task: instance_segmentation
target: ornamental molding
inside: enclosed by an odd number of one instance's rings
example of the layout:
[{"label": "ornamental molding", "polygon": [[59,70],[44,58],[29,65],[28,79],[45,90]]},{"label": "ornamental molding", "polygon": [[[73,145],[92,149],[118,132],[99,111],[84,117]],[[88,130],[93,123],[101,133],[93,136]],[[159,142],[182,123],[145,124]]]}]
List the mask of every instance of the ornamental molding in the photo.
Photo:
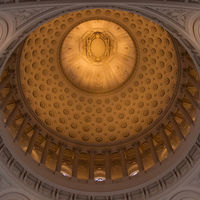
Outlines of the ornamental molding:
[{"label": "ornamental molding", "polygon": [[[3,140],[0,136],[0,164],[2,169],[6,168],[5,173],[9,173],[9,176],[17,186],[24,186],[36,195],[40,195],[47,198],[61,200],[65,199],[74,200],[91,199],[91,195],[95,199],[107,200],[110,199],[114,200],[121,199],[119,200],[152,199],[159,199],[165,195],[169,195],[169,191],[172,191],[179,186],[179,190],[184,181],[190,175],[192,171],[195,172],[199,165],[200,157],[200,134],[196,142],[188,152],[187,154],[177,165],[161,176],[156,178],[148,183],[139,186],[128,190],[123,190],[112,192],[84,192],[68,189],[65,187],[61,187],[54,183],[55,184],[50,183],[43,178],[41,178],[37,173],[37,175],[29,169],[23,166],[22,167],[22,162],[15,158],[10,149],[4,142],[5,136],[3,136]],[[179,198],[175,195],[169,200],[184,200]]]},{"label": "ornamental molding", "polygon": [[0,55],[5,46],[6,40],[7,42],[10,38],[12,34],[13,35],[15,31],[15,24],[13,23],[13,19],[11,15],[9,13],[5,12],[1,12],[0,15]]},{"label": "ornamental molding", "polygon": [[0,173],[0,191],[6,190],[5,189],[10,187],[11,185]]},{"label": "ornamental molding", "polygon": [[187,190],[179,192],[176,194],[171,198],[169,199],[172,200],[188,200],[186,199],[195,200],[199,200],[200,196],[200,192],[196,192],[191,190]]},{"label": "ornamental molding", "polygon": [[7,193],[0,196],[0,200],[29,200],[29,198],[23,194],[16,192],[10,192],[12,193]]},{"label": "ornamental molding", "polygon": [[3,43],[5,40],[8,34],[8,25],[5,19],[1,17],[0,18],[0,44],[4,44]]},{"label": "ornamental molding", "polygon": [[188,180],[188,185],[192,186],[196,186],[198,189],[200,186],[200,172],[198,173],[189,181]]},{"label": "ornamental molding", "polygon": [[[158,15],[162,15],[169,19],[178,25],[183,29],[185,28],[186,21],[189,15],[190,17],[191,13],[191,9],[183,8],[178,8],[166,7],[168,8],[160,7],[156,7],[151,10],[154,10],[160,14]],[[193,10],[196,11],[196,9]]]},{"label": "ornamental molding", "polygon": [[23,8],[12,10],[10,10],[8,11],[14,19],[15,21],[17,31],[18,30],[24,26],[29,22],[33,20],[38,17],[39,17],[45,13],[50,10],[52,10],[53,7],[44,7],[40,8]]},{"label": "ornamental molding", "polygon": [[200,48],[200,11],[197,11],[193,13],[187,18],[185,26],[186,31],[188,32],[191,37],[191,38],[197,45],[197,49],[199,52]]}]

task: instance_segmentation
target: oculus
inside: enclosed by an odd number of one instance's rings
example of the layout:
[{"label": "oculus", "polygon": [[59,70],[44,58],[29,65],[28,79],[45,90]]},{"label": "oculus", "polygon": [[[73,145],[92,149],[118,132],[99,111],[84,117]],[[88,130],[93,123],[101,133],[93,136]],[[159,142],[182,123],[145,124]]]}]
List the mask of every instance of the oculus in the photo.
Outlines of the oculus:
[{"label": "oculus", "polygon": [[64,72],[68,80],[74,85],[80,89],[93,93],[103,93],[108,92],[120,87],[131,75],[134,69],[136,61],[136,48],[133,41],[126,30],[117,24],[113,22],[105,20],[89,20],[78,25],[71,30],[67,35],[62,45],[61,50],[61,65]]}]

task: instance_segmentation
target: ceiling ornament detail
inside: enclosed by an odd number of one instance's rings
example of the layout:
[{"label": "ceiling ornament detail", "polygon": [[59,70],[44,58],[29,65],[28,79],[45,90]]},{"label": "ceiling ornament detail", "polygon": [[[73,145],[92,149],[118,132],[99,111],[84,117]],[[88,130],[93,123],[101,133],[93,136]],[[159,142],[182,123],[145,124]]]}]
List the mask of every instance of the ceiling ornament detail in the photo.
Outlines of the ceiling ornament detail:
[{"label": "ceiling ornament detail", "polygon": [[42,7],[44,8],[33,8],[29,9],[23,8],[19,9],[16,11],[17,10],[12,10],[12,12],[10,13],[15,21],[16,25],[16,29],[18,29],[22,27],[24,25],[29,21],[33,19],[38,15],[42,15],[40,14],[44,13],[49,10],[52,10],[52,7],[44,7],[46,8]]},{"label": "ceiling ornament detail", "polygon": [[200,198],[200,193],[192,190],[187,189],[182,191],[181,191],[176,194],[171,198],[169,199],[172,200],[196,200]]},{"label": "ceiling ornament detail", "polygon": [[68,80],[81,90],[85,90],[91,93],[105,93],[116,89],[123,85],[132,74],[134,70],[136,63],[137,54],[135,45],[128,33],[121,27],[117,24],[113,22],[104,20],[90,20],[80,24],[72,29],[67,35],[63,42],[61,49],[61,66]]},{"label": "ceiling ornament detail", "polygon": [[[50,169],[49,171],[64,176],[68,181],[75,180],[89,184],[88,180],[92,182],[123,181],[122,178],[126,177],[133,181],[132,176],[140,177],[143,173],[147,173],[154,166],[160,167],[158,164],[171,157],[184,143],[184,139],[190,136],[190,130],[194,127],[199,106],[199,78],[193,62],[185,49],[170,35],[160,26],[145,18],[131,13],[108,9],[88,9],[67,14],[54,19],[39,27],[27,37],[25,41],[19,45],[8,61],[6,67],[0,79],[0,107],[3,112],[3,123],[9,128],[14,142],[20,146],[25,154],[29,154],[36,162]],[[109,62],[109,57],[122,50],[117,48],[121,40],[112,37],[114,29],[102,31],[100,27],[96,27],[91,32],[85,31],[85,35],[78,40],[72,38],[78,33],[70,35],[80,25],[95,20],[103,20],[110,23],[114,23],[113,27],[122,27],[124,46],[127,51],[125,57],[131,52],[132,56],[130,60],[131,72],[128,79],[124,79],[115,89],[102,92],[84,90],[82,83],[78,85],[69,80],[69,74],[63,72],[64,65],[61,60],[66,61],[61,55],[66,53],[63,48],[66,40],[69,48],[71,40],[76,45],[81,44],[79,51],[86,61],[98,65],[104,62]],[[127,50],[127,41],[131,43],[133,50]],[[161,190],[160,183],[156,183],[156,187]],[[71,64],[67,63],[67,67],[74,68]],[[188,168],[187,158],[184,165]],[[180,169],[185,168],[180,164]],[[98,49],[93,47],[98,45]]]},{"label": "ceiling ornament detail", "polygon": [[186,20],[189,15],[191,15],[191,11],[187,10],[189,9],[181,8],[168,8],[158,7],[154,7],[153,10],[155,10],[159,12],[161,14],[166,16],[172,20],[173,20],[173,22],[177,23],[183,27],[185,29]]},{"label": "ceiling ornament detail", "polygon": [[8,25],[5,19],[0,16],[0,43],[2,46],[5,41],[7,37],[8,33]]},{"label": "ceiling ornament detail", "polygon": [[193,13],[189,16],[191,17],[188,17],[186,25],[186,31],[190,34],[190,38],[194,40],[194,42],[196,45],[198,50],[197,51],[197,55],[198,53],[199,48],[200,50],[200,27],[199,29],[200,25],[200,18],[199,11],[198,13],[197,11]]},{"label": "ceiling ornament detail", "polygon": [[19,200],[30,200],[28,197],[21,193],[15,192],[9,192],[7,193],[6,193],[0,196],[0,200],[8,200],[12,199]]},{"label": "ceiling ornament detail", "polygon": [[105,63],[105,59],[112,55],[114,43],[109,35],[109,33],[103,32],[100,31],[102,30],[96,30],[94,31],[82,38],[79,44],[81,49],[82,54],[91,62],[96,64],[104,61]]}]

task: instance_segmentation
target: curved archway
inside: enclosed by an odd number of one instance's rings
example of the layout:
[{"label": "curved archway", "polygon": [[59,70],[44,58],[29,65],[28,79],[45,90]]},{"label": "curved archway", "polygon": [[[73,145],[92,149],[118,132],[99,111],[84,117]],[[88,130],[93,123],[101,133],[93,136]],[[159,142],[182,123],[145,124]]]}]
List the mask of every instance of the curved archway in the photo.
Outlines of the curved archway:
[{"label": "curved archway", "polygon": [[176,194],[171,198],[169,199],[172,200],[199,200],[200,198],[200,193],[195,192],[195,191],[190,190],[187,190],[179,192]]},{"label": "curved archway", "polygon": [[0,195],[0,200],[30,200],[28,197],[23,194],[15,192],[10,192],[12,193],[7,193],[1,196]]}]

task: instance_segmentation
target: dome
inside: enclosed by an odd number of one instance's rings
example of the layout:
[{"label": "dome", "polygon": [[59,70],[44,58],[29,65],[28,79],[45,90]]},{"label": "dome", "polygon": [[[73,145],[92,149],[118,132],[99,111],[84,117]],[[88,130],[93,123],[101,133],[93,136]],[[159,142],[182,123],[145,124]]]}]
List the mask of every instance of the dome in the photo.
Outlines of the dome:
[{"label": "dome", "polygon": [[170,162],[178,155],[177,150],[183,148],[188,137],[193,137],[192,130],[196,123],[199,106],[199,76],[192,58],[180,42],[161,26],[147,18],[135,13],[114,9],[94,8],[74,11],[55,17],[38,27],[21,42],[10,56],[0,79],[0,107],[3,112],[3,123],[8,130],[9,140],[14,141],[12,145],[20,148],[25,161],[25,165],[52,183],[72,190],[86,193],[95,192],[109,192],[111,186],[116,191],[123,191],[155,179],[155,171],[159,177],[170,166]]},{"label": "dome", "polygon": [[[116,14],[107,20],[103,19],[103,10],[88,10],[91,16],[92,20],[88,19],[88,16],[78,12],[82,17],[76,21],[66,15],[54,19],[35,30],[27,39],[23,47],[20,62],[21,68],[19,69],[20,83],[24,95],[36,117],[46,128],[59,135],[66,137],[67,141],[71,141],[85,145],[95,146],[96,145],[106,146],[127,141],[132,137],[136,137],[154,126],[160,118],[164,116],[165,111],[172,102],[170,100],[174,98],[179,80],[178,76],[181,72],[178,65],[174,44],[168,33],[159,26],[143,17],[125,12],[118,13],[122,18],[122,22],[115,23],[108,20],[116,20]],[[99,58],[94,56],[93,51],[97,50],[96,45],[103,49]],[[128,15],[130,21],[132,20],[136,23],[127,24]],[[88,20],[81,23],[77,25],[78,21]],[[67,27],[67,21],[72,22]],[[144,33],[140,30],[144,28]],[[98,41],[101,41],[98,46]]]}]

